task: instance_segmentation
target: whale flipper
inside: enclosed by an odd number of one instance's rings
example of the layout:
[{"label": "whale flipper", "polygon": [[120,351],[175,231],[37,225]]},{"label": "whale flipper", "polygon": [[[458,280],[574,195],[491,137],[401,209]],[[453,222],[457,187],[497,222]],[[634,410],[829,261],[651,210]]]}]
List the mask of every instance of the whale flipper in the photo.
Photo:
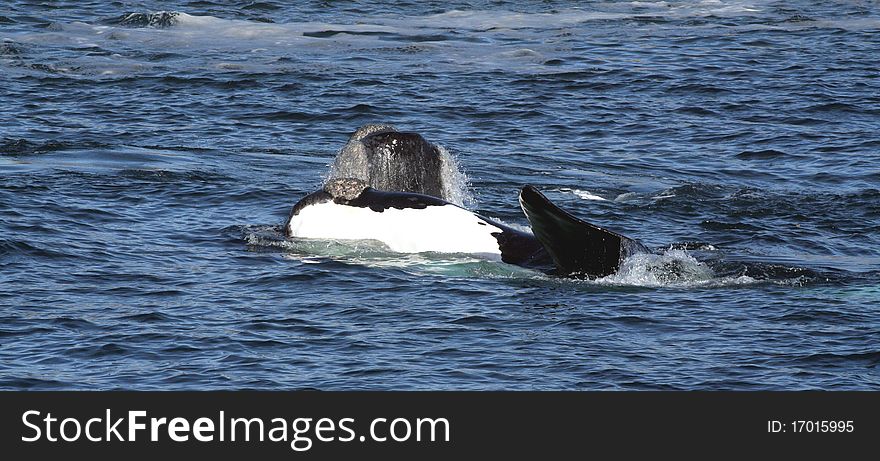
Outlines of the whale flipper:
[{"label": "whale flipper", "polygon": [[633,253],[648,252],[646,248],[637,241],[586,222],[559,208],[534,187],[527,185],[522,188],[519,199],[522,208],[530,224],[535,237],[541,242],[557,266],[557,275],[566,276],[604,277],[617,271],[623,259]]}]

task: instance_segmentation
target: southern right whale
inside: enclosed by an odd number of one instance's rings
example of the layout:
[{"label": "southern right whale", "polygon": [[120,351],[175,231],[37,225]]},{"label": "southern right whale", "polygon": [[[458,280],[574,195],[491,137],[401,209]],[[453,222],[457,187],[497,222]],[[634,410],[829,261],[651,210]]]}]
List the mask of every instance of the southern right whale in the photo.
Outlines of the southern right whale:
[{"label": "southern right whale", "polygon": [[322,189],[303,198],[293,207],[284,226],[285,237],[380,241],[393,251],[404,253],[436,252],[447,253],[465,253],[539,270],[555,275],[579,278],[595,278],[613,274],[628,255],[649,251],[637,241],[586,222],[559,208],[533,186],[523,186],[518,199],[534,233],[523,232],[479,215],[435,196],[419,193],[377,190],[361,179],[337,178],[328,181]]}]

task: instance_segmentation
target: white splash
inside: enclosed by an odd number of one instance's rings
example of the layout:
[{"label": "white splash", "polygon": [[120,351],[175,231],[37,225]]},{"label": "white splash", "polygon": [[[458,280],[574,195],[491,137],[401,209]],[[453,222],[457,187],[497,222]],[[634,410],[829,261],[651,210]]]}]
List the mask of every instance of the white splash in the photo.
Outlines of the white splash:
[{"label": "white splash", "polygon": [[617,273],[591,282],[599,284],[651,287],[679,287],[683,288],[738,285],[756,283],[755,279],[747,276],[729,277],[717,277],[710,267],[694,258],[684,250],[678,249],[670,249],[660,254],[636,254],[624,260]]},{"label": "white splash", "polygon": [[577,189],[561,188],[560,191],[565,192],[571,193],[579,198],[584,200],[603,201],[608,201],[604,197],[594,194],[589,191]]},{"label": "white splash", "polygon": [[441,159],[441,178],[443,185],[443,193],[446,200],[456,205],[466,208],[471,207],[475,205],[475,200],[470,190],[469,180],[460,165],[456,157],[449,152],[446,148],[441,145],[437,144]]}]

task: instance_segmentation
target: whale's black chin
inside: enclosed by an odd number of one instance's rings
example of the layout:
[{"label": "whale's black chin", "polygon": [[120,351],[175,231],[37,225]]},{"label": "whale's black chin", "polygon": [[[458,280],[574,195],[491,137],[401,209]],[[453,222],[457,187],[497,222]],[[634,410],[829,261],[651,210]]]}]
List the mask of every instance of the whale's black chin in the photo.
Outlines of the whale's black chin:
[{"label": "whale's black chin", "polygon": [[393,192],[402,192],[424,194],[448,200],[444,193],[448,188],[444,187],[443,170],[443,160],[439,149],[417,133],[399,132],[389,125],[365,125],[356,131],[334,161],[330,179],[345,178],[353,178],[360,179],[375,189]]}]

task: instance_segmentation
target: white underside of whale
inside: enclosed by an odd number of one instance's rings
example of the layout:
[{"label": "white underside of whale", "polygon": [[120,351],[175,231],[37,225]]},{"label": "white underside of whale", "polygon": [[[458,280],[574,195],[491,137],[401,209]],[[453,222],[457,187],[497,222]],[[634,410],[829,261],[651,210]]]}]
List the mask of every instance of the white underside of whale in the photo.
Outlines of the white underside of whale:
[{"label": "white underside of whale", "polygon": [[289,222],[289,235],[298,238],[345,240],[375,240],[383,243],[392,251],[402,253],[415,253],[428,252],[473,254],[495,260],[502,259],[497,239],[491,233],[501,233],[502,230],[472,213],[455,205],[429,206],[423,209],[407,208],[403,209],[391,208],[378,212],[371,209],[337,204],[330,201],[308,206],[300,210]]}]

